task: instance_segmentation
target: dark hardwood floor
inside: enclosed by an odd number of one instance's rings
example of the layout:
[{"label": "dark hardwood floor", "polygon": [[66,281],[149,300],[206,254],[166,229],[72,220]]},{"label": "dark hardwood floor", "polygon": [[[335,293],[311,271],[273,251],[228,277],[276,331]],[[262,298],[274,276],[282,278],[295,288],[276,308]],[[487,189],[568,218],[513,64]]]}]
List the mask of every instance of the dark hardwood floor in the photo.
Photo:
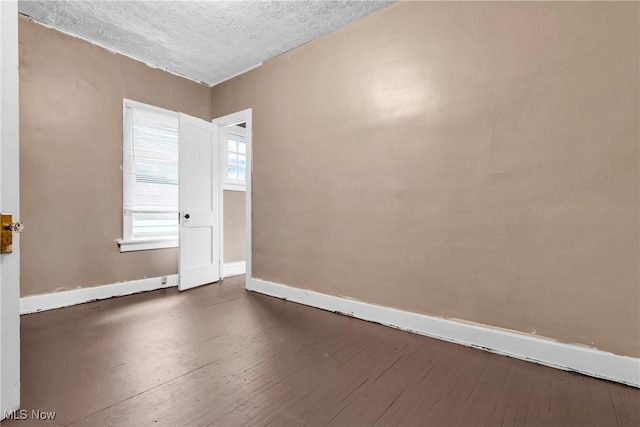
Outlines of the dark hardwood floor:
[{"label": "dark hardwood floor", "polygon": [[[640,426],[640,390],[417,335],[245,291],[242,285],[243,275],[215,284],[180,293],[174,288],[86,304],[22,317],[22,409],[57,412],[53,425],[197,426],[202,425],[230,426],[235,425],[278,426],[301,425],[476,425]],[[47,424],[43,421],[3,421],[3,427]]]}]

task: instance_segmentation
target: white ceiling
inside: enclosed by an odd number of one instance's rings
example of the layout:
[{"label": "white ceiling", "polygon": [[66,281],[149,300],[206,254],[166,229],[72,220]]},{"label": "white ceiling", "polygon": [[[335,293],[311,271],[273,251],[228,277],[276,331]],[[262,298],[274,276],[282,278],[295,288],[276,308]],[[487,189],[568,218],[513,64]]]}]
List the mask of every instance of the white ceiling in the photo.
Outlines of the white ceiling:
[{"label": "white ceiling", "polygon": [[39,22],[152,65],[212,86],[293,48],[333,31],[388,5],[391,1],[187,1],[42,1],[21,0],[19,4],[19,11]]}]

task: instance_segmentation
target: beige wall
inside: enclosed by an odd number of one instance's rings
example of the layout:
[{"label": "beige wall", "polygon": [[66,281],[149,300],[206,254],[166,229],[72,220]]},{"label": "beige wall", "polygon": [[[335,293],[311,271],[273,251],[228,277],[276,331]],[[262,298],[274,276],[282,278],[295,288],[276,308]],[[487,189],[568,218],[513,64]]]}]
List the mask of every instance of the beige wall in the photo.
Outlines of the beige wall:
[{"label": "beige wall", "polygon": [[251,107],[253,111],[253,269],[255,277],[421,313],[476,322],[586,345],[628,356],[640,356],[639,215],[639,56],[638,3],[411,2],[397,4],[321,39],[273,59],[261,67],[211,89],[214,117]]},{"label": "beige wall", "polygon": [[21,218],[27,227],[21,238],[21,295],[28,295],[177,273],[177,249],[169,249],[121,253],[115,241],[122,237],[122,97],[210,119],[210,88],[147,66],[141,63],[39,25],[21,17],[19,24],[20,61]]},{"label": "beige wall", "polygon": [[245,218],[245,201],[246,193],[238,191],[224,191],[224,198],[223,202],[224,208],[224,222],[223,226],[224,230],[223,255],[223,259],[225,263],[230,262],[243,261],[246,259],[245,252],[246,235]]}]

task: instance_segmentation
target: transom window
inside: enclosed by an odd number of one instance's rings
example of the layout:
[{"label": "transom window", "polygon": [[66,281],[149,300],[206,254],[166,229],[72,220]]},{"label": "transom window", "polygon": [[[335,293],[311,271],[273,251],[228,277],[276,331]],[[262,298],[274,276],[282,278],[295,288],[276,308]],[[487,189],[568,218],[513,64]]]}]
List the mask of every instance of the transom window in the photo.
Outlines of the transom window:
[{"label": "transom window", "polygon": [[245,141],[239,138],[232,137],[228,139],[228,158],[227,181],[232,182],[246,182],[246,145]]},{"label": "transom window", "polygon": [[234,126],[227,126],[222,129],[223,143],[226,147],[225,156],[226,154],[226,172],[224,182],[224,189],[229,190],[246,191],[246,172],[247,162],[246,141],[245,137],[246,129],[238,125]]}]

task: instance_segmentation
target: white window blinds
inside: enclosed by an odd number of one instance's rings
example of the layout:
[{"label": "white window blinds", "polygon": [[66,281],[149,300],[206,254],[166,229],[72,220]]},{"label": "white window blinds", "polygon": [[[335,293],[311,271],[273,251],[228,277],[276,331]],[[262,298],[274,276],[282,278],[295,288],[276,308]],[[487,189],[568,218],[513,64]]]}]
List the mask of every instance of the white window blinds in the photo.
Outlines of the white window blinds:
[{"label": "white window blinds", "polygon": [[179,123],[177,113],[142,106],[134,103],[125,103],[123,153],[124,204],[125,239],[178,238],[178,159]]}]

